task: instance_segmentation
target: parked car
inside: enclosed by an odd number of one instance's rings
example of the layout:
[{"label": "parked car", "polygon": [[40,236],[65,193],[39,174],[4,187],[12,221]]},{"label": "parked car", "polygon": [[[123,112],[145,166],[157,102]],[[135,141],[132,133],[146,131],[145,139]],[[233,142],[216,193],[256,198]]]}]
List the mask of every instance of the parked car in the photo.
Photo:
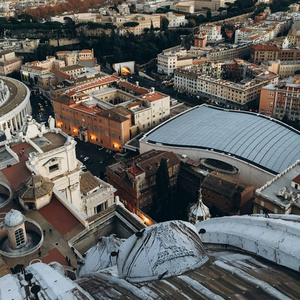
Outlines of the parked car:
[{"label": "parked car", "polygon": [[83,161],[88,161],[89,159],[88,155],[87,157],[85,157],[84,156]]},{"label": "parked car", "polygon": [[104,159],[100,159],[99,163],[102,164],[104,161]]},{"label": "parked car", "polygon": [[82,165],[81,168],[81,170],[86,170],[86,166],[84,165]]}]

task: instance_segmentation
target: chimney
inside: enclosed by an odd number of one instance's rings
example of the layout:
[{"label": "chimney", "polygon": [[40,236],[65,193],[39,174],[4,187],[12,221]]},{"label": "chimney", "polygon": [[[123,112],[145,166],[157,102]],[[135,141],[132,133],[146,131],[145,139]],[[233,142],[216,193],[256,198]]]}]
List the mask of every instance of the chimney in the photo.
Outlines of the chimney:
[{"label": "chimney", "polygon": [[136,81],[136,85],[138,88],[139,84],[139,81]]},{"label": "chimney", "polygon": [[155,92],[155,88],[153,87],[151,87],[151,93],[154,93]]}]

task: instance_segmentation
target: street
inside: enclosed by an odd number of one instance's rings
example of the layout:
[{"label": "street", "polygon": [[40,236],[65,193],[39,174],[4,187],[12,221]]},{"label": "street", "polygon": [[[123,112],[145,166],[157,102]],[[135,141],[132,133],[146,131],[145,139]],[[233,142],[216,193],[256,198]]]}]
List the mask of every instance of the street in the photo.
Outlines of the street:
[{"label": "street", "polygon": [[106,172],[106,167],[115,163],[135,156],[138,153],[131,151],[129,151],[123,154],[114,152],[108,153],[106,149],[98,146],[91,143],[82,141],[76,138],[77,145],[76,146],[76,155],[77,159],[81,161],[86,167],[86,170],[90,171],[94,175],[103,179]]}]

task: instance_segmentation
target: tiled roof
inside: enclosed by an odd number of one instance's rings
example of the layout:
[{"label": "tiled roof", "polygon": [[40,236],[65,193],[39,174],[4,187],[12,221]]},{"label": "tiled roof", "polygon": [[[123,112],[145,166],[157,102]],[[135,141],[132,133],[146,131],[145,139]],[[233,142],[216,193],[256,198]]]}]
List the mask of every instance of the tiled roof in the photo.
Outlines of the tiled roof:
[{"label": "tiled roof", "polygon": [[120,81],[119,80],[118,85],[134,92],[141,95],[147,94],[149,91],[148,89],[138,86],[137,86],[126,81]]},{"label": "tiled roof", "polygon": [[92,190],[100,186],[101,182],[98,178],[94,176],[88,171],[87,171],[83,173],[80,178],[80,187],[81,193],[86,194]]},{"label": "tiled roof", "polygon": [[142,96],[143,99],[150,102],[162,99],[168,96],[158,92],[152,92],[154,93],[149,93]]},{"label": "tiled roof", "polygon": [[258,45],[253,45],[252,44],[251,49],[258,51],[279,51],[279,50],[276,46],[272,45],[260,44],[256,44]]},{"label": "tiled roof", "polygon": [[32,175],[28,178],[22,183],[20,185],[17,189],[16,192],[19,197],[24,200],[34,200],[44,196],[48,194],[52,191],[54,184],[50,179],[42,177],[43,176],[37,175]]},{"label": "tiled roof", "polygon": [[299,175],[295,177],[292,181],[298,184],[300,184],[300,173]]},{"label": "tiled roof", "polygon": [[247,187],[244,185],[240,184],[229,176],[214,171],[207,175],[203,182],[200,186],[204,189],[207,189],[216,193],[230,198],[234,196],[235,193],[240,193]]},{"label": "tiled roof", "polygon": [[117,122],[122,123],[129,120],[128,119],[128,118],[124,116],[123,115],[116,112],[112,109],[111,110],[107,110],[99,113],[99,115],[110,120]]},{"label": "tiled roof", "polygon": [[55,70],[51,70],[52,73],[64,79],[71,80],[73,81],[75,79],[71,76],[70,76],[67,74],[59,70],[53,69]]}]

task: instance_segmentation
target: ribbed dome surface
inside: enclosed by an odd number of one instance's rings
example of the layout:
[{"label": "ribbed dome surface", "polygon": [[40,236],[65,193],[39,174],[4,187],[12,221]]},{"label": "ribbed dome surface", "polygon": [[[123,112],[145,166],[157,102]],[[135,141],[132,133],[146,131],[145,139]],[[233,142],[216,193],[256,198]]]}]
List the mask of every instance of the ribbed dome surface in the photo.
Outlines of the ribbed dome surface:
[{"label": "ribbed dome surface", "polygon": [[133,282],[139,282],[163,278],[180,275],[187,271],[191,270],[200,266],[208,260],[207,256],[204,249],[195,227],[189,223],[181,221],[170,221],[151,226],[139,232],[131,237],[121,244],[117,262],[118,269],[120,277]]}]

